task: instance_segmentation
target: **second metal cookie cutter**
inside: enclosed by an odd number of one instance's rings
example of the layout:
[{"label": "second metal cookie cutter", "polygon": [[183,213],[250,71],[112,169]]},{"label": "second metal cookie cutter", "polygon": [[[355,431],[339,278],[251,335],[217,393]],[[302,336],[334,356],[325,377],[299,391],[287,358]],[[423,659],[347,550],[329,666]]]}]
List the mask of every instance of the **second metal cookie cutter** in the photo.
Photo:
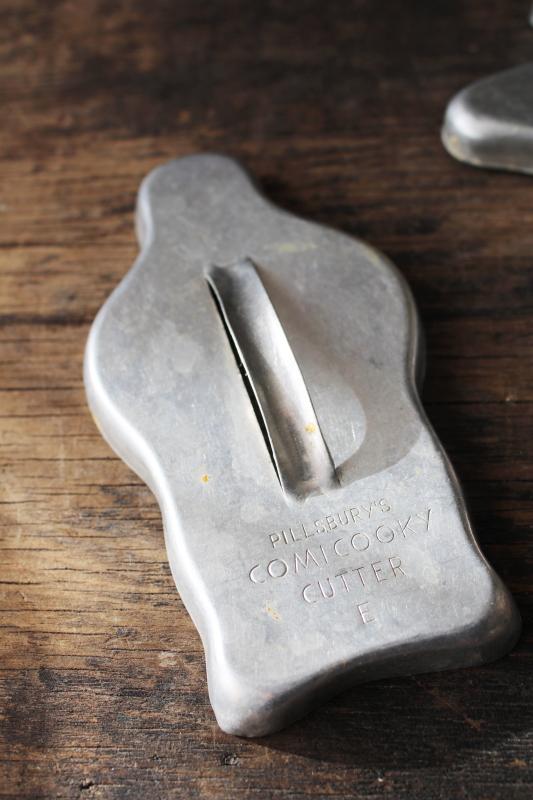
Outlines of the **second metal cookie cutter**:
[{"label": "second metal cookie cutter", "polygon": [[527,63],[481,79],[471,84],[454,96],[447,106],[442,131],[442,140],[449,153],[457,159],[476,166],[503,169],[533,174],[533,63]]}]

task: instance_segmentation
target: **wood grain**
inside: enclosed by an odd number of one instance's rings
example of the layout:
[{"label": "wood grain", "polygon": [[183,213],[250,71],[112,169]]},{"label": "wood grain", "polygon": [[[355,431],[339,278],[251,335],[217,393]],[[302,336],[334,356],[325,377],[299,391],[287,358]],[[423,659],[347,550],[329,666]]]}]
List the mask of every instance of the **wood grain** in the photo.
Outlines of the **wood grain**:
[{"label": "wood grain", "polygon": [[[533,42],[525,2],[395,0],[226,2],[0,0],[0,177],[0,553],[0,798],[193,798],[302,800],[308,798],[524,800],[532,795],[532,658],[531,625],[533,486],[533,181],[527,177],[478,171],[451,161],[438,141],[445,102],[454,91],[479,76],[532,58]],[[159,511],[151,494],[105,445],[86,410],[81,373],[83,348],[90,323],[102,302],[131,265],[136,253],[132,215],[137,185],[148,170],[169,158],[208,149],[240,157],[276,203],[369,240],[396,262],[414,291],[427,333],[428,361],[425,406],[463,481],[482,548],[515,594],[525,621],[525,633],[511,656],[483,668],[378,682],[344,694],[282,733],[255,742],[228,737],[218,730],[207,699],[202,648],[169,576]]]}]

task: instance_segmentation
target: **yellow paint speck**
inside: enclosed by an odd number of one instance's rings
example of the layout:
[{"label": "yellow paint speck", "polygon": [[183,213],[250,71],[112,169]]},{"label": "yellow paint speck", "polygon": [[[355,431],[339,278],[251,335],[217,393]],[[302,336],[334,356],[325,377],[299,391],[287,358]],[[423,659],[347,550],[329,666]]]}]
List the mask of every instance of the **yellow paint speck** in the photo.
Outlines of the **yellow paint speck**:
[{"label": "yellow paint speck", "polygon": [[316,432],[317,428],[316,424],[312,423],[310,423],[305,426],[305,428],[306,432],[311,433],[312,433]]},{"label": "yellow paint speck", "polygon": [[277,610],[270,605],[267,605],[265,609],[266,611],[269,615],[274,621],[280,621],[281,617]]},{"label": "yellow paint speck", "polygon": [[208,483],[209,479],[209,475],[207,474],[203,474],[201,477],[201,481],[206,484]]}]

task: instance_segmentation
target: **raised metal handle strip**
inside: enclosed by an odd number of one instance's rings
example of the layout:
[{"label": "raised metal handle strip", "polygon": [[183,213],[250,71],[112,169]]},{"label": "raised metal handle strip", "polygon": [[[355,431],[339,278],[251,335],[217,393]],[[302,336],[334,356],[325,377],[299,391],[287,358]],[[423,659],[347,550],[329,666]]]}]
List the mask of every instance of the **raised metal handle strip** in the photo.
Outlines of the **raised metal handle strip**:
[{"label": "raised metal handle strip", "polygon": [[320,428],[306,385],[279,319],[253,262],[248,258],[226,266],[211,266],[206,273],[206,278],[213,292],[226,329],[245,370],[243,377],[255,399],[260,422],[282,487],[285,491],[299,497],[304,497],[338,485],[332,460]]}]

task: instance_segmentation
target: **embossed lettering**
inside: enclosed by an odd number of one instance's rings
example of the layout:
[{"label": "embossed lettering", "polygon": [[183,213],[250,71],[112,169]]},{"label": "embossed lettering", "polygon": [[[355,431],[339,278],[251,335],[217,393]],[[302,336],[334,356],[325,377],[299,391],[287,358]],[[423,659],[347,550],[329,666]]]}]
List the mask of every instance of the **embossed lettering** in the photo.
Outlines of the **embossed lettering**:
[{"label": "embossed lettering", "polygon": [[[269,575],[273,578],[278,578],[282,577],[286,574],[288,570],[288,566],[286,562],[282,559],[275,559],[271,560],[267,566],[267,571]],[[273,571],[275,564],[279,564],[282,571],[277,573]]]},{"label": "embossed lettering", "polygon": [[313,554],[309,549],[306,549],[305,554],[305,562],[303,559],[298,553],[294,553],[294,560],[295,574],[298,574],[298,569],[300,564],[306,570],[309,566],[310,559],[316,566],[321,566]]},{"label": "embossed lettering", "polygon": [[313,531],[309,532],[304,524],[303,522],[301,525],[305,538],[309,538],[315,535],[316,531]]},{"label": "embossed lettering", "polygon": [[324,534],[335,530],[339,527],[350,527],[353,523],[357,528],[363,520],[368,520],[378,511],[385,513],[391,510],[391,505],[385,498],[372,500],[368,502],[353,506],[329,513],[322,518],[314,520],[314,522],[297,521],[292,525],[268,535],[273,548],[283,544],[288,545],[319,534]]},{"label": "embossed lettering", "polygon": [[387,543],[391,542],[394,538],[395,534],[393,530],[390,526],[386,525],[380,525],[376,530],[375,534],[377,539],[383,543]]},{"label": "embossed lettering", "polygon": [[368,624],[371,622],[375,621],[375,618],[371,616],[371,614],[368,608],[369,604],[367,601],[363,603],[359,604],[358,603],[357,608],[364,624]]},{"label": "embossed lettering", "polygon": [[429,531],[429,524],[430,518],[431,508],[428,508],[425,516],[419,513],[415,515],[424,522],[426,529],[426,531]]},{"label": "embossed lettering", "polygon": [[295,534],[292,527],[290,527],[289,530],[291,538],[293,542],[297,542],[301,541],[301,538],[295,535]]},{"label": "embossed lettering", "polygon": [[391,567],[393,571],[393,574],[396,578],[398,572],[405,576],[406,574],[402,568],[401,563],[402,565],[401,559],[397,556],[393,556],[388,559]]},{"label": "embossed lettering", "polygon": [[357,507],[353,507],[349,509],[350,513],[351,516],[354,523],[357,524],[359,515],[359,510]]},{"label": "embossed lettering", "polygon": [[328,577],[324,579],[324,583],[327,582],[329,589],[329,593],[326,593],[322,585],[322,581],[318,580],[318,585],[322,594],[325,599],[331,599],[335,594],[335,590],[331,583],[331,581]]},{"label": "embossed lettering", "polygon": [[318,599],[310,599],[308,594],[308,590],[313,589],[312,584],[308,584],[303,588],[302,593],[303,599],[308,603],[310,604],[318,602]]},{"label": "embossed lettering", "polygon": [[351,572],[358,577],[356,592],[363,589],[368,592],[373,584],[381,584],[390,579],[397,579],[406,576],[401,559],[397,556],[392,556],[386,561],[377,561],[370,564],[340,570],[335,575],[321,578],[314,583],[306,585],[302,592],[304,600],[309,603],[317,602],[322,599],[331,599],[341,593],[350,593],[355,587],[349,580]]},{"label": "embossed lettering", "polygon": [[398,519],[398,526],[405,539],[407,536],[406,530],[407,531],[412,534],[416,534],[418,532],[410,526],[412,518],[410,515],[405,523],[403,523]]},{"label": "embossed lettering", "polygon": [[356,572],[363,586],[367,586],[366,585],[365,581],[361,573],[364,569],[363,565],[362,567],[357,567],[352,569],[352,572]]},{"label": "embossed lettering", "polygon": [[255,576],[254,574],[256,570],[260,569],[260,565],[254,565],[251,569],[249,573],[249,577],[252,582],[255,583],[262,583],[266,581],[266,577],[261,579],[256,577]]},{"label": "embossed lettering", "polygon": [[[367,549],[370,544],[370,540],[366,533],[361,532],[357,532],[352,536],[351,540],[351,544],[354,550],[358,551],[362,551]],[[356,538],[358,545],[361,541],[361,546],[356,546]],[[358,537],[363,537],[360,541]]]},{"label": "embossed lettering", "polygon": [[340,577],[343,583],[346,592],[350,592],[348,585],[344,576],[349,573],[348,572],[348,571],[344,569],[337,573],[336,572],[335,578]]},{"label": "embossed lettering", "polygon": [[378,583],[387,580],[386,576],[383,574],[382,561],[374,562],[371,565]]},{"label": "embossed lettering", "polygon": [[346,541],[343,539],[339,539],[334,542],[333,548],[335,553],[336,554],[340,556],[345,556],[349,555],[349,549],[345,552],[341,552],[338,548],[338,544]]}]

